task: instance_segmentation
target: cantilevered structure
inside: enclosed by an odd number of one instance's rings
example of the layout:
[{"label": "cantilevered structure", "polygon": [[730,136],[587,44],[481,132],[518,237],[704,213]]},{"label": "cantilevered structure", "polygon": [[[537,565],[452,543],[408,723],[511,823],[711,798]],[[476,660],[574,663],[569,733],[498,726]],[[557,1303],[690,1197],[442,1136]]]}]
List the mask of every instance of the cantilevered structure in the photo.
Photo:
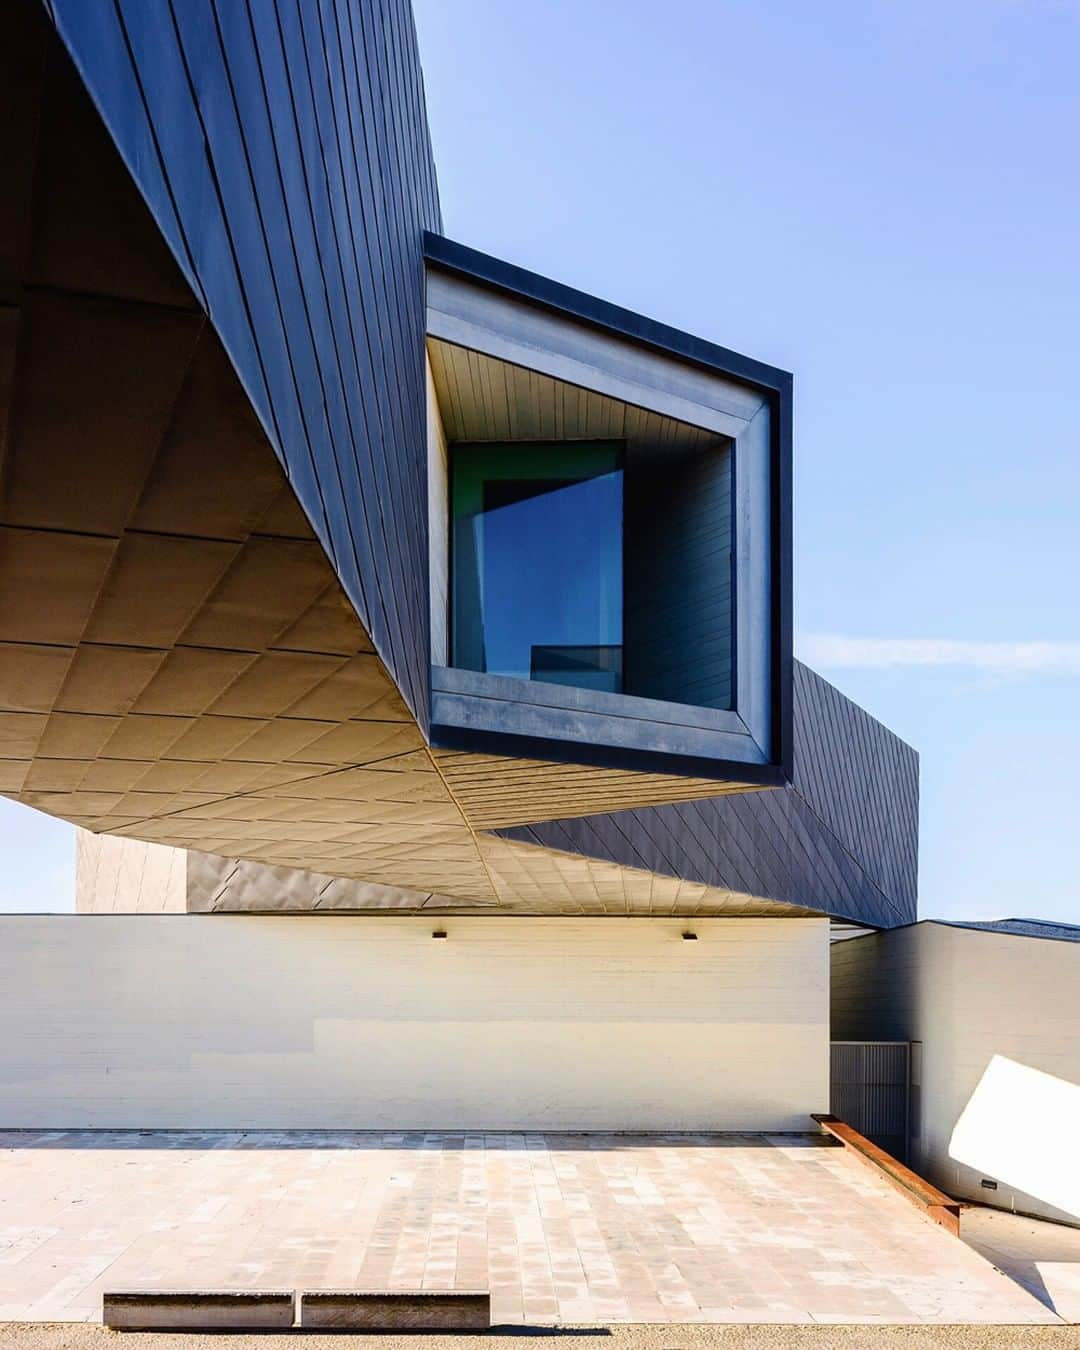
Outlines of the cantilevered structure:
[{"label": "cantilevered structure", "polygon": [[5,205],[0,242],[0,792],[82,827],[80,909],[297,912],[828,920],[887,927],[914,919],[917,837],[917,756],[792,655],[791,375],[477,252],[443,236],[412,21],[404,1],[18,0],[2,16]]}]

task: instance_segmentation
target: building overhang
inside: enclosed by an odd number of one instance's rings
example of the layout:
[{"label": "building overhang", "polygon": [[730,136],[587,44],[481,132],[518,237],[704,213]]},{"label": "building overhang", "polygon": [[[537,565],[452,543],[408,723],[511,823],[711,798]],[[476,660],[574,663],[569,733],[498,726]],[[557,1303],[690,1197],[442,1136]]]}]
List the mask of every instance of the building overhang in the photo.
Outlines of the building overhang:
[{"label": "building overhang", "polygon": [[[317,266],[298,278],[288,222],[303,233],[308,264],[318,261],[307,206],[278,201],[275,171],[237,161],[236,113],[253,144],[271,137],[259,62],[283,59],[274,25],[232,29],[239,80],[215,65],[172,87],[159,73],[204,35],[187,11],[142,5],[124,15],[132,30],[85,21],[86,7],[66,0],[49,8],[16,4],[3,12],[6,125],[13,145],[0,243],[0,603],[0,793],[95,832],[216,855],[227,881],[208,907],[245,907],[272,892],[281,908],[450,906],[532,913],[825,913],[888,924],[913,910],[918,766],[884,731],[795,667],[795,773],[791,773],[790,376],[430,235],[422,266],[418,217],[380,227],[383,240],[409,243],[388,276],[385,253],[358,257],[358,290],[336,289],[333,313]],[[619,438],[649,472],[702,453],[729,487],[757,463],[744,514],[727,525],[753,564],[736,578],[732,654],[708,697],[584,689],[452,667],[426,605],[427,535],[445,534],[446,499],[424,484],[424,416],[442,396],[425,393],[424,266],[429,298],[471,296],[472,315],[444,308],[428,343],[435,388],[458,353],[530,385],[538,400],[529,435]],[[446,416],[455,437],[501,436],[494,408],[462,404]],[[262,192],[276,231],[252,236],[251,204]],[[322,183],[317,218],[353,228]],[[663,678],[705,677],[692,653]],[[355,354],[364,379],[342,370],[340,352]],[[545,424],[558,388],[562,423]],[[304,303],[326,318],[312,333]]]},{"label": "building overhang", "polygon": [[[429,442],[432,616],[432,744],[435,748],[620,768],[696,779],[732,788],[775,786],[789,779],[791,768],[791,375],[430,233],[425,235],[429,390],[442,448]],[[730,494],[721,498],[730,545],[731,667],[727,705],[695,700],[693,688],[677,699],[580,688],[453,666],[447,636],[448,541],[446,447],[460,443],[567,442],[598,436],[620,441],[656,474],[712,451],[730,465]],[[695,634],[683,632],[688,666],[695,661]],[[727,559],[712,569],[726,586]],[[665,544],[651,537],[649,549],[661,553]],[[626,549],[634,547],[628,523]]]}]

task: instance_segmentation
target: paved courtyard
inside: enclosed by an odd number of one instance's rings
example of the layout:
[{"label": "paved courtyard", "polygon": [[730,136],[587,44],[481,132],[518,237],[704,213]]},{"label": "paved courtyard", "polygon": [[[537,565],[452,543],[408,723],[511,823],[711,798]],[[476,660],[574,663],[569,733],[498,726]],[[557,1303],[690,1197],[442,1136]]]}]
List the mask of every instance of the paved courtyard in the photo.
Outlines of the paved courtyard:
[{"label": "paved courtyard", "polygon": [[1057,1323],[1055,1315],[971,1249],[925,1220],[846,1151],[811,1136],[276,1133],[204,1132],[0,1132],[0,1321],[96,1321],[108,1287],[420,1288],[491,1287],[494,1321],[507,1324],[682,1322]]}]

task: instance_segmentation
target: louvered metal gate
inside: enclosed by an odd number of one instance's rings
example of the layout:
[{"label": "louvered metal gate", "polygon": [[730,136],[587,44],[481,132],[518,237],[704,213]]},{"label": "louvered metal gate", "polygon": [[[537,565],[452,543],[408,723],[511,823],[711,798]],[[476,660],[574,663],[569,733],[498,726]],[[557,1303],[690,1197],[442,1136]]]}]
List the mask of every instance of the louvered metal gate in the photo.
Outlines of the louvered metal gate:
[{"label": "louvered metal gate", "polygon": [[839,1041],[831,1043],[830,1111],[902,1162],[908,1161],[910,1127],[909,1122],[910,1048],[908,1042]]}]

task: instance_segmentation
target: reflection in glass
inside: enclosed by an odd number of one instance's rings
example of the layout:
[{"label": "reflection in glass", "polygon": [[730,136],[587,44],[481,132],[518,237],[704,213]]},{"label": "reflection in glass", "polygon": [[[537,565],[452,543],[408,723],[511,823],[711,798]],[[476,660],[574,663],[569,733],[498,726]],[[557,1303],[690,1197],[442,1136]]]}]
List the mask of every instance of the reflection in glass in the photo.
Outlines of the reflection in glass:
[{"label": "reflection in glass", "polygon": [[457,445],[452,460],[453,566],[452,642],[455,667],[611,692],[622,691],[622,573],[623,477],[620,446],[611,443],[563,443],[555,444]]}]

